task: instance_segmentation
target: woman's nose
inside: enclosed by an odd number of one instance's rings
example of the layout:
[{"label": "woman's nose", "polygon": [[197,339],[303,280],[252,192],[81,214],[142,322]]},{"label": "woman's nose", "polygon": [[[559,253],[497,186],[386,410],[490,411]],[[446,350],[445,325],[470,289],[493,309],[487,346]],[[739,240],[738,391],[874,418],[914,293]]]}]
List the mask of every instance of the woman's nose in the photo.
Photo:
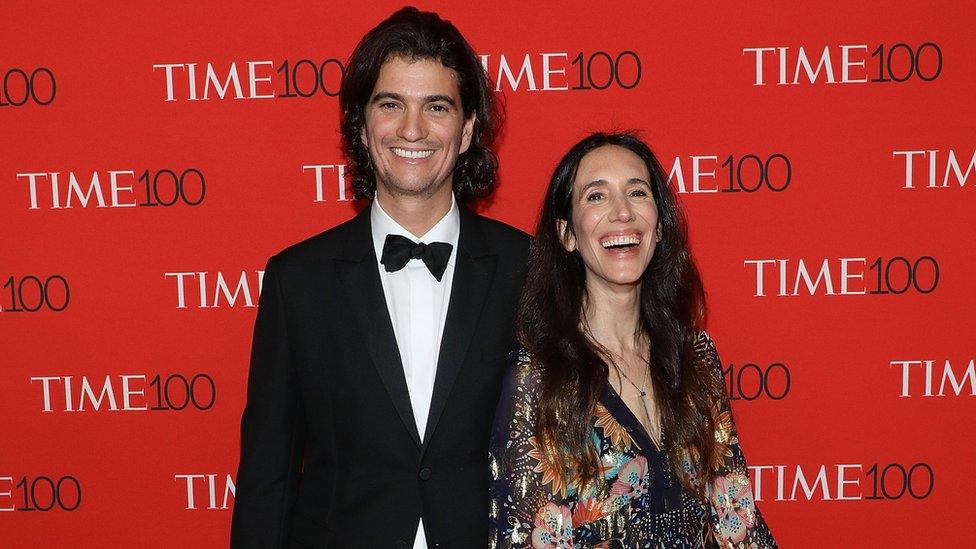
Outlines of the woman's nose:
[{"label": "woman's nose", "polygon": [[625,222],[633,220],[633,213],[632,206],[625,196],[619,196],[614,198],[611,205],[612,207],[613,220]]}]

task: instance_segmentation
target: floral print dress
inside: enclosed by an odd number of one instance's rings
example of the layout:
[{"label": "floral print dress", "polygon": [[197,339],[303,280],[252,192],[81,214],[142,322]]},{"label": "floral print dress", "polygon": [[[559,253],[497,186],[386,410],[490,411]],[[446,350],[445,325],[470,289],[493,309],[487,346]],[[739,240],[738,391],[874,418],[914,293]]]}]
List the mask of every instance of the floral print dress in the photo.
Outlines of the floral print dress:
[{"label": "floral print dress", "polygon": [[[739,446],[727,398],[715,404],[717,457],[712,478],[706,491],[709,503],[707,507],[683,488],[665,456],[652,442],[637,419],[612,388],[606,387],[593,416],[592,439],[602,463],[604,482],[591,483],[585,487],[556,473],[558,465],[547,458],[536,438],[537,401],[541,383],[540,371],[524,351],[506,378],[493,432],[490,453],[491,476],[490,529],[490,548],[697,548],[718,546],[724,548],[776,548],[775,542],[754,501],[746,463]],[[721,379],[721,365],[712,340],[702,331],[696,339],[696,351],[705,366]]]}]

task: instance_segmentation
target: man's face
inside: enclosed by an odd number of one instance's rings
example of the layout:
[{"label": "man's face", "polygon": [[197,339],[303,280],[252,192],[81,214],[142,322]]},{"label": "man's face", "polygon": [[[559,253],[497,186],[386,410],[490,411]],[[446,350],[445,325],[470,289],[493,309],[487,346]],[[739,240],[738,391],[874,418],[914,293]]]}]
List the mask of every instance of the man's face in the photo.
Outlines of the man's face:
[{"label": "man's face", "polygon": [[365,111],[365,124],[361,137],[369,152],[376,176],[378,194],[428,198],[437,194],[452,192],[452,175],[458,156],[469,148],[475,117],[465,120],[455,72],[435,60],[424,59],[416,60],[394,57],[384,63]]}]

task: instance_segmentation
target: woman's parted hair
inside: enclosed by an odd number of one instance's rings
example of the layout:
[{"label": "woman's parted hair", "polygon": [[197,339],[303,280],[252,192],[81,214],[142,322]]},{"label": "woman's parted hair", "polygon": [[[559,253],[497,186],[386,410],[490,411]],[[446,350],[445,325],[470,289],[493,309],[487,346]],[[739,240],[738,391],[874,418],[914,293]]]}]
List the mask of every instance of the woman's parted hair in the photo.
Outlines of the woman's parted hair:
[{"label": "woman's parted hair", "polygon": [[[665,445],[672,466],[685,486],[704,499],[704,485],[692,479],[708,471],[714,452],[714,423],[709,407],[722,395],[709,372],[703,371],[693,345],[704,320],[704,291],[688,247],[685,217],[660,163],[647,145],[632,132],[592,133],[572,147],[557,166],[549,184],[530,254],[526,286],[517,312],[517,335],[542,371],[538,434],[542,446],[586,483],[597,480],[601,469],[590,435],[592,416],[609,377],[606,360],[581,329],[585,293],[585,266],[578,252],[567,252],[562,243],[558,219],[572,227],[573,186],[580,163],[589,152],[604,146],[618,146],[633,152],[646,163],[661,228],[661,239],[640,282],[640,328],[650,339],[650,373],[661,414]],[[691,455],[693,472],[685,472],[682,457]]]},{"label": "woman's parted hair", "polygon": [[396,12],[367,33],[356,47],[348,61],[339,95],[341,114],[340,128],[348,165],[347,169],[356,198],[373,198],[376,187],[376,179],[369,153],[361,138],[365,123],[365,107],[369,101],[383,64],[392,58],[401,57],[413,60],[436,60],[456,73],[464,118],[475,117],[470,147],[457,159],[453,174],[453,187],[458,200],[463,203],[490,195],[496,186],[497,158],[491,148],[500,124],[500,115],[485,72],[475,52],[453,24],[431,12],[422,12],[413,7],[405,7]]}]

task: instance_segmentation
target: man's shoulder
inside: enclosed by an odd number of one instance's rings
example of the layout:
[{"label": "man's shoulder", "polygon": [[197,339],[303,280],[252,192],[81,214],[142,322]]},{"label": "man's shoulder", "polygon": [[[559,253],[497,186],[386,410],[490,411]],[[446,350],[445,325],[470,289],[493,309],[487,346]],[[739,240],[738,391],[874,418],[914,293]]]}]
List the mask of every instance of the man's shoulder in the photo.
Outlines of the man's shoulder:
[{"label": "man's shoulder", "polygon": [[358,218],[353,218],[289,246],[274,254],[270,261],[283,267],[300,265],[315,264],[334,259],[348,244],[353,232],[353,227]]},{"label": "man's shoulder", "polygon": [[530,235],[513,226],[507,224],[501,221],[472,212],[473,218],[477,220],[485,236],[488,240],[490,244],[499,245],[505,248],[517,250],[526,250],[531,240]]}]

